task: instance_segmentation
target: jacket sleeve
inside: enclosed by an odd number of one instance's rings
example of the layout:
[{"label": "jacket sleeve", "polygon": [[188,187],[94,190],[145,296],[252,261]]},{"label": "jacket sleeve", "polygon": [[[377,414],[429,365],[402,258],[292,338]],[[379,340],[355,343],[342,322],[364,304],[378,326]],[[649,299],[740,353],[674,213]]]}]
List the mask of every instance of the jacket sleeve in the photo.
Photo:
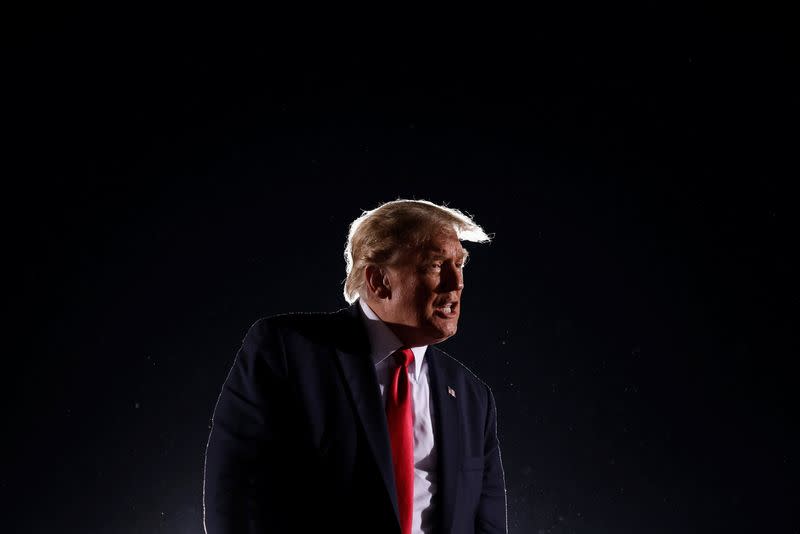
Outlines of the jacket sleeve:
[{"label": "jacket sleeve", "polygon": [[475,532],[485,534],[507,533],[507,501],[504,474],[497,432],[497,413],[495,401],[491,391],[487,386],[488,398],[488,407],[484,435],[484,454],[485,458],[482,490],[475,522]]},{"label": "jacket sleeve", "polygon": [[246,336],[223,385],[213,413],[205,460],[203,495],[203,513],[205,534],[262,534],[286,531],[285,521],[279,513],[285,493],[288,473],[284,470],[288,421],[287,407],[290,391],[287,384],[285,356],[278,330],[263,318],[252,325]]}]

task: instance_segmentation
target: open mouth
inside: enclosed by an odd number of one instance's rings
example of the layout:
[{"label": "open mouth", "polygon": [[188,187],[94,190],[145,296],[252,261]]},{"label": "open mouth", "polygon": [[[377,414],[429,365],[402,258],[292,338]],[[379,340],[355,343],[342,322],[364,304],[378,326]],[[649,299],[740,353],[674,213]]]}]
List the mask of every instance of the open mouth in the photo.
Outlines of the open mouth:
[{"label": "open mouth", "polygon": [[449,301],[433,307],[436,314],[442,316],[446,318],[456,317],[457,313],[458,301]]}]

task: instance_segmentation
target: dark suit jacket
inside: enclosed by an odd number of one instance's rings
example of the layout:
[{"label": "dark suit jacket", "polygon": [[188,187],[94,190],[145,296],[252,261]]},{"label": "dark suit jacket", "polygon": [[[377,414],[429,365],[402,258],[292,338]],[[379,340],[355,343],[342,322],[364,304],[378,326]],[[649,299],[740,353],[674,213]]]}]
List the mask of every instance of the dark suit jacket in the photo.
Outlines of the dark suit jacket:
[{"label": "dark suit jacket", "polygon": [[[386,420],[365,328],[360,320],[360,308],[358,304],[330,314],[287,314],[259,320],[249,330],[226,379],[216,405],[206,453],[204,480],[204,521],[207,534],[259,534],[277,532],[348,532],[399,533],[397,501]],[[496,408],[491,390],[462,364],[434,346],[429,346],[426,353],[434,415],[434,436],[438,454],[438,488],[435,496],[437,533],[507,532],[506,492],[496,427]]]}]

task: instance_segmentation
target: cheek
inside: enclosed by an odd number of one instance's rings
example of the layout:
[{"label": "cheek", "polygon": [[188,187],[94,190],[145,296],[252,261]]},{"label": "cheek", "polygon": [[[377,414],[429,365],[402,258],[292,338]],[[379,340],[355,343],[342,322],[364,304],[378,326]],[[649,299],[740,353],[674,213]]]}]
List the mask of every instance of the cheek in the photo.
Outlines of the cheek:
[{"label": "cheek", "polygon": [[428,301],[424,294],[417,291],[410,295],[409,296],[409,308],[412,309],[414,314],[419,317],[425,317],[430,315],[430,306]]}]

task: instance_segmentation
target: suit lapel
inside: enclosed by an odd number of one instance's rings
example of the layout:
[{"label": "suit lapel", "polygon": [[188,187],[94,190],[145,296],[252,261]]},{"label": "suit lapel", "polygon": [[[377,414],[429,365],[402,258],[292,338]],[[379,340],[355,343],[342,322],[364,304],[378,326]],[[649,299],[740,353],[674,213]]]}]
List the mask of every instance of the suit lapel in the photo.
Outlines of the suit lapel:
[{"label": "suit lapel", "polygon": [[428,363],[429,377],[432,401],[434,409],[434,433],[436,441],[440,500],[442,532],[449,532],[452,525],[458,474],[463,444],[459,437],[459,430],[461,426],[460,413],[457,403],[457,398],[448,394],[448,387],[455,382],[448,372],[443,360],[446,356],[434,348],[429,347],[425,357]]},{"label": "suit lapel", "polygon": [[399,517],[394,475],[391,460],[391,447],[386,418],[382,405],[380,391],[374,367],[369,357],[369,344],[368,337],[359,316],[358,302],[348,309],[348,323],[342,332],[342,342],[337,344],[336,353],[339,360],[345,381],[349,389],[352,401],[363,427],[368,442],[385,485],[385,488],[390,499],[399,525]]}]

